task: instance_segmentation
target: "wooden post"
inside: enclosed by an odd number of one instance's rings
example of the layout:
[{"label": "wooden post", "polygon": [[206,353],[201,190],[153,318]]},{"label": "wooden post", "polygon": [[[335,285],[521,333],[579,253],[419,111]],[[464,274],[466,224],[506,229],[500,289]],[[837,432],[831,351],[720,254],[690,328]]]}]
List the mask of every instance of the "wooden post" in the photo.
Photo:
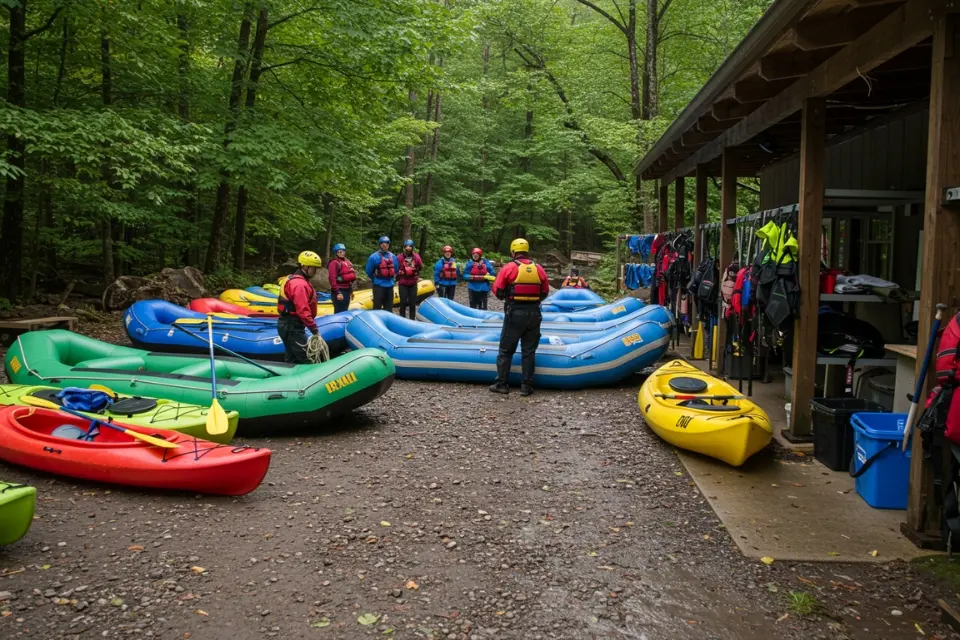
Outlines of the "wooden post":
[{"label": "wooden post", "polygon": [[[737,196],[736,175],[731,148],[727,148],[723,150],[722,161],[721,186],[721,217],[719,267],[722,281],[726,267],[733,261],[734,245],[734,235],[733,228],[728,226],[726,221],[736,217],[737,209]],[[727,324],[718,311],[718,338],[717,371],[721,376],[724,372],[725,348],[727,337]]]},{"label": "wooden post", "polygon": [[818,320],[820,246],[824,189],[824,160],[826,117],[824,98],[810,98],[805,101],[802,109],[800,164],[800,185],[798,223],[800,307],[794,330],[791,422],[785,435],[788,439],[809,440],[812,434],[810,401],[813,397],[816,367],[817,324]]},{"label": "wooden post", "polygon": [[[945,188],[960,186],[960,16],[954,14],[937,21],[933,37],[924,228],[918,343],[917,376],[922,366],[922,355],[929,338],[935,305],[941,302],[949,306],[943,324],[958,311],[960,285],[960,269],[956,259],[960,238],[960,212],[944,206]],[[915,430],[912,442],[910,485],[906,527],[916,533],[939,533],[939,512],[933,503],[932,478],[929,466],[924,459],[922,442]],[[926,379],[928,386],[935,376],[932,365]]]},{"label": "wooden post", "polygon": [[681,177],[674,182],[675,190],[675,206],[674,229],[675,231],[685,227],[684,219],[685,221],[684,208],[685,203],[684,196],[685,178]]},{"label": "wooden post", "polygon": [[658,233],[665,233],[668,229],[668,186],[661,182],[659,189],[659,222]]},{"label": "wooden post", "polygon": [[701,226],[706,224],[707,212],[707,199],[708,177],[706,165],[698,164],[696,169],[695,188],[694,247],[693,269],[695,270],[705,256],[706,247],[701,234]]}]

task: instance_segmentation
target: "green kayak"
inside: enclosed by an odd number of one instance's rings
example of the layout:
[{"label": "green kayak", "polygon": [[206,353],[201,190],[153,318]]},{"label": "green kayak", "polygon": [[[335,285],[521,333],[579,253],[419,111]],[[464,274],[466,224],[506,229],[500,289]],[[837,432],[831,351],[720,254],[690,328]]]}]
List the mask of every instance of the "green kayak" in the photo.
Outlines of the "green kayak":
[{"label": "green kayak", "polygon": [[[97,413],[81,412],[92,417],[111,418],[119,422],[132,425],[173,430],[202,439],[227,444],[233,439],[238,425],[239,415],[236,411],[227,411],[228,427],[226,433],[213,435],[206,431],[206,422],[209,406],[192,405],[165,399],[125,396],[116,396],[114,403],[107,410]],[[13,384],[0,384],[0,406],[12,405],[37,406],[23,399],[28,396],[60,405],[60,401],[55,397],[60,388],[48,386],[32,386]]]},{"label": "green kayak", "polygon": [[14,543],[23,537],[31,526],[34,513],[36,496],[36,489],[30,486],[8,483],[0,481],[0,545],[6,545]]},{"label": "green kayak", "polygon": [[[216,356],[217,396],[224,409],[240,413],[239,433],[270,432],[315,426],[346,413],[379,397],[389,389],[395,376],[395,367],[388,355],[377,349],[360,349],[321,364],[303,365],[269,362],[261,363],[270,372],[238,358]],[[11,381],[20,384],[65,387],[87,387],[93,384],[103,385],[120,394],[154,397],[200,405],[211,402],[210,358],[194,355],[149,352],[105,343],[63,329],[23,333],[7,351],[4,367]]]}]

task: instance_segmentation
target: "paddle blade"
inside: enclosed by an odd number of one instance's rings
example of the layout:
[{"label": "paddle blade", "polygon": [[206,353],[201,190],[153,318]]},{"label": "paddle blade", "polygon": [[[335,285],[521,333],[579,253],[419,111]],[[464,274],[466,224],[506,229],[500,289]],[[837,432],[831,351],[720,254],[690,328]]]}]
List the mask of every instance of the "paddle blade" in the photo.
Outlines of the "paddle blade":
[{"label": "paddle blade", "polygon": [[88,388],[95,391],[100,391],[106,393],[114,398],[119,397],[119,394],[108,387],[98,384],[90,384]]},{"label": "paddle blade", "polygon": [[100,422],[100,424],[106,424],[109,426],[117,428],[126,434],[134,438],[158,447],[172,449],[180,446],[176,443],[128,429],[123,428],[109,423]]},{"label": "paddle blade", "polygon": [[221,406],[215,397],[212,402],[210,410],[207,415],[206,422],[206,432],[212,435],[218,435],[228,432],[228,419],[225,411]]},{"label": "paddle blade", "polygon": [[20,396],[20,401],[27,405],[44,408],[57,410],[61,408],[56,404],[47,400],[33,396],[28,395]]}]

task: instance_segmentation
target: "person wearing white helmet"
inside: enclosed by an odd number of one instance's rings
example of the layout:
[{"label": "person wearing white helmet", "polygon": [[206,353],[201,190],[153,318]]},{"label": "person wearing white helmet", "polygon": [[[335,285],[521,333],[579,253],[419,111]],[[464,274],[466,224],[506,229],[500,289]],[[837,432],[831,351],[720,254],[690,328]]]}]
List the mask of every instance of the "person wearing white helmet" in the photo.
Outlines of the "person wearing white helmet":
[{"label": "person wearing white helmet", "polygon": [[399,267],[397,256],[390,251],[391,242],[389,237],[381,236],[378,241],[379,249],[370,255],[365,266],[365,272],[371,279],[373,283],[373,310],[393,311],[394,288]]},{"label": "person wearing white helmet", "polygon": [[284,345],[286,362],[297,364],[308,364],[306,329],[313,335],[320,334],[315,319],[317,312],[317,303],[316,292],[310,281],[322,265],[321,256],[310,250],[299,253],[298,259],[298,269],[290,275],[280,289],[278,300],[278,311],[277,332]]}]

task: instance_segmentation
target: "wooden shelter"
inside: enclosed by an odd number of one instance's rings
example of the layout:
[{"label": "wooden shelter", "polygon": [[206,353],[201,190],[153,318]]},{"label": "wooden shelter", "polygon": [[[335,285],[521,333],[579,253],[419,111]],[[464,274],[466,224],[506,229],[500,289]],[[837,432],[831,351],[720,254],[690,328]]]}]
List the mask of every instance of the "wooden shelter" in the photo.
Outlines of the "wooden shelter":
[{"label": "wooden shelter", "polygon": [[[794,333],[791,434],[800,437],[810,433],[810,406],[817,367],[817,311],[821,301],[819,273],[824,216],[831,206],[861,211],[898,212],[891,219],[903,223],[890,232],[893,252],[885,258],[903,272],[916,268],[920,254],[918,345],[927,344],[935,304],[946,303],[951,314],[960,310],[960,212],[950,189],[960,186],[960,4],[952,0],[777,0],[635,168],[643,180],[659,181],[659,231],[669,231],[669,197],[674,193],[674,228],[683,227],[684,179],[695,178],[695,225],[706,223],[706,187],[710,176],[721,178],[723,222],[736,217],[737,177],[760,177],[763,207],[796,204],[800,252],[801,306]],[[917,540],[933,540],[941,530],[938,515],[931,505],[931,478],[923,459],[920,438],[914,438],[907,531]],[[719,261],[724,266],[733,258],[734,238],[730,224],[721,223]],[[724,323],[719,328],[723,344]]]}]

